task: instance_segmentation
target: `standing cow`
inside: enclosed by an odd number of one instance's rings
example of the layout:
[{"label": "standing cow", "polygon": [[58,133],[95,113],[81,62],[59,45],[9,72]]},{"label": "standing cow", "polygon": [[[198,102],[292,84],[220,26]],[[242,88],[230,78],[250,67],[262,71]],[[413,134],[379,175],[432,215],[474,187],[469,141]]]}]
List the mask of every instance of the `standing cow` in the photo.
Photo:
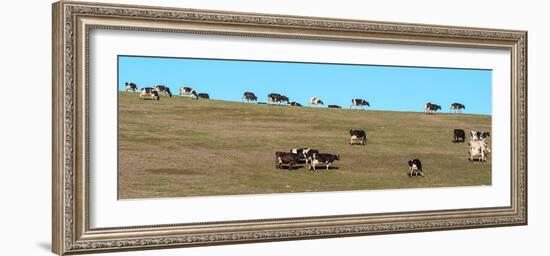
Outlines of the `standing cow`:
[{"label": "standing cow", "polygon": [[479,141],[470,141],[469,144],[470,148],[469,149],[469,161],[479,160],[481,162],[486,162],[487,158],[491,151],[485,141],[477,140]]},{"label": "standing cow", "polygon": [[182,96],[190,96],[190,97],[195,99],[198,100],[198,95],[196,91],[193,88],[189,87],[182,87],[181,86],[179,95]]},{"label": "standing cow", "polygon": [[471,139],[471,141],[485,141],[490,135],[490,133],[486,131],[470,131]]},{"label": "standing cow", "polygon": [[324,165],[326,166],[326,170],[329,170],[330,166],[332,165],[334,161],[340,160],[340,156],[338,155],[323,153],[314,153],[310,158],[309,156],[310,167],[309,165],[309,170],[313,169],[313,171],[316,171],[316,166],[319,165]]},{"label": "standing cow", "polygon": [[246,100],[248,102],[252,101],[257,102],[257,96],[252,92],[244,92],[242,99],[243,101]]},{"label": "standing cow", "polygon": [[170,97],[171,99],[172,95],[172,94],[169,87],[161,85],[157,85],[156,87],[155,85],[155,92],[156,90],[159,94],[161,93],[166,96],[166,95]]},{"label": "standing cow", "polygon": [[270,93],[267,98],[268,102],[280,104],[281,103],[286,102],[287,105],[289,102],[289,98],[283,95],[276,93]]},{"label": "standing cow", "polygon": [[349,131],[350,135],[350,145],[354,145],[357,144],[361,145],[365,145],[367,140],[367,135],[365,131],[363,130],[351,130]]},{"label": "standing cow", "polygon": [[287,165],[290,172],[291,169],[292,171],[293,166],[297,164],[300,158],[298,154],[296,154],[288,152],[276,152],[275,154],[276,168],[278,169],[282,169],[283,165]]},{"label": "standing cow", "polygon": [[409,171],[408,174],[410,177],[419,175],[423,177],[424,177],[424,174],[421,161],[418,159],[408,160]]},{"label": "standing cow", "polygon": [[309,105],[324,105],[324,103],[321,99],[314,97],[312,98],[310,98],[308,102]]},{"label": "standing cow", "polygon": [[462,129],[454,129],[453,134],[453,142],[457,143],[461,143],[465,142],[465,136],[466,138],[465,131]]},{"label": "standing cow", "polygon": [[352,99],[352,104],[350,105],[350,109],[355,106],[358,107],[362,107],[360,108],[364,109],[364,106],[369,106],[370,108],[370,106],[369,102],[363,99]]},{"label": "standing cow", "polygon": [[141,92],[139,96],[140,99],[147,99],[156,100],[160,100],[160,98],[158,93],[154,88],[148,87],[146,87],[141,89]]},{"label": "standing cow", "polygon": [[426,114],[430,113],[434,113],[438,111],[439,110],[441,110],[441,106],[436,104],[433,104],[429,102],[425,104],[425,108],[424,109]]},{"label": "standing cow", "polygon": [[465,108],[465,106],[463,104],[459,103],[452,103],[450,107],[450,112],[453,113],[461,113]]},{"label": "standing cow", "polygon": [[309,158],[313,156],[313,154],[318,153],[316,154],[320,153],[318,150],[309,148],[294,148],[290,150],[290,152],[299,156],[299,160],[301,160],[305,161],[305,164],[308,164]]},{"label": "standing cow", "polygon": [[125,84],[125,91],[132,91],[134,92],[138,90],[136,89],[138,89],[136,84],[135,83],[127,82]]}]

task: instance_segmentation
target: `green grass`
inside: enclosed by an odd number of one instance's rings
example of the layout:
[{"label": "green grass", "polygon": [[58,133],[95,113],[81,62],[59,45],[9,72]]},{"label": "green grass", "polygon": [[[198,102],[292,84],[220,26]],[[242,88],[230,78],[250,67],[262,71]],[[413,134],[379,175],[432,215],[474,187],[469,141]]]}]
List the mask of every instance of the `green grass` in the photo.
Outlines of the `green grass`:
[{"label": "green grass", "polygon": [[[184,97],[161,97],[161,101],[139,100],[136,93],[119,93],[119,197],[123,199],[132,198],[169,197],[319,191],[329,191],[487,185],[491,185],[491,159],[486,163],[468,162],[467,143],[459,144],[451,143],[453,128],[484,130],[491,131],[491,116],[456,114],[443,114],[427,115],[420,113],[276,106],[261,105],[212,100],[194,100]],[[295,147],[311,147],[327,153],[339,154],[342,160],[335,162],[336,169],[311,172],[303,168],[290,171],[275,168],[274,151],[287,151]],[[407,161],[414,158],[421,158],[426,177],[409,177],[405,174],[408,168]],[[369,138],[366,146],[349,145],[349,129],[365,129]]]}]

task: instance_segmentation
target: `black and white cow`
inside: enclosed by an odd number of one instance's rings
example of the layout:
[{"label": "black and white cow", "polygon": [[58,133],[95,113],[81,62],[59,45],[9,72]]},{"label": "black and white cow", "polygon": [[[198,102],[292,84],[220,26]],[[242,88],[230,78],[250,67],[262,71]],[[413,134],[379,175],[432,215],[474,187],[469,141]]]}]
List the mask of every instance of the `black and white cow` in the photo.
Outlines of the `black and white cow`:
[{"label": "black and white cow", "polygon": [[455,113],[461,113],[465,108],[465,106],[463,104],[459,103],[452,103],[450,107],[450,112]]},{"label": "black and white cow", "polygon": [[147,99],[156,100],[160,100],[160,98],[158,92],[153,88],[149,87],[145,87],[141,89],[141,92],[139,96],[140,99]]},{"label": "black and white cow", "polygon": [[370,106],[369,102],[363,99],[352,99],[352,104],[350,105],[350,109],[355,106],[358,107],[364,108],[364,106],[369,106],[370,108]]},{"label": "black and white cow", "polygon": [[365,145],[367,140],[367,135],[365,131],[363,130],[351,130],[349,131],[350,135],[350,145],[354,145],[357,144],[361,145]]},{"label": "black and white cow", "polygon": [[434,113],[439,110],[441,110],[441,106],[436,104],[433,104],[428,102],[428,103],[425,104],[425,109],[424,107],[425,113]]},{"label": "black and white cow", "polygon": [[291,103],[288,105],[293,106],[301,107],[302,105],[300,103],[296,102],[289,102]]},{"label": "black and white cow", "polygon": [[484,141],[490,136],[490,132],[484,131],[470,131],[471,139],[471,141]]},{"label": "black and white cow", "polygon": [[310,98],[308,102],[309,105],[324,105],[324,103],[321,99],[314,97],[312,98]]},{"label": "black and white cow", "polygon": [[270,93],[268,96],[268,102],[275,103],[281,103],[286,102],[287,105],[289,102],[289,98],[283,95],[276,93]]},{"label": "black and white cow", "polygon": [[311,157],[309,157],[310,167],[309,165],[309,170],[313,169],[313,171],[316,171],[316,166],[319,165],[324,165],[326,166],[326,170],[329,170],[330,166],[332,165],[334,161],[340,160],[340,156],[338,155],[323,153],[313,153]]},{"label": "black and white cow", "polygon": [[198,100],[198,94],[193,88],[189,87],[182,87],[181,86],[179,95],[182,96],[190,96],[190,97],[195,99]]},{"label": "black and white cow", "polygon": [[424,174],[421,161],[418,159],[408,160],[409,171],[408,174],[410,177],[419,175],[423,177],[424,177]]},{"label": "black and white cow", "polygon": [[318,153],[316,154],[320,153],[318,150],[309,148],[294,148],[290,150],[290,153],[296,154],[299,156],[299,160],[305,161],[306,164],[308,164],[309,158],[313,156],[313,154]]},{"label": "black and white cow", "polygon": [[198,98],[205,99],[210,99],[209,94],[205,93],[199,93],[198,96]]},{"label": "black and white cow", "polygon": [[457,143],[461,143],[465,142],[465,136],[466,138],[465,131],[462,129],[454,129],[453,134],[453,142]]},{"label": "black and white cow", "polygon": [[166,95],[170,97],[172,97],[172,94],[169,87],[162,85],[158,85],[154,87],[156,88],[155,89],[159,94],[161,93],[166,96]]},{"label": "black and white cow", "polygon": [[248,102],[252,101],[257,102],[257,96],[252,92],[244,92],[242,99],[243,101],[246,100]]},{"label": "black and white cow", "polygon": [[341,109],[341,106],[337,105],[329,105],[326,107],[331,108]]},{"label": "black and white cow", "polygon": [[299,160],[299,155],[288,152],[276,152],[275,154],[276,168],[278,169],[282,169],[283,165],[287,165],[289,170],[292,170],[293,166],[297,164]]},{"label": "black and white cow", "polygon": [[138,89],[136,84],[135,83],[127,82],[125,84],[125,91],[131,91],[135,92]]}]

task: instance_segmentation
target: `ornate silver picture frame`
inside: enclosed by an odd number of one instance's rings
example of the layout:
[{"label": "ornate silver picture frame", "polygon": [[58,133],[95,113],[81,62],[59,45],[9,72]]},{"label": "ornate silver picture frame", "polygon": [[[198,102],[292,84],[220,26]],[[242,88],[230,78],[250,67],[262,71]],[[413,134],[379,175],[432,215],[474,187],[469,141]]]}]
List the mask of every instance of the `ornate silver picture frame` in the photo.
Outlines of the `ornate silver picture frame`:
[{"label": "ornate silver picture frame", "polygon": [[[96,252],[226,244],[398,233],[523,225],[527,225],[527,31],[521,31],[352,20],[199,10],[62,1],[53,4],[53,90],[53,143],[53,184],[53,226],[52,243],[53,251],[59,255]],[[89,68],[92,58],[89,51],[90,33],[96,30],[112,30],[156,32],[160,38],[165,33],[186,33],[250,37],[330,41],[486,49],[502,49],[510,52],[510,164],[509,205],[471,208],[349,214],[343,215],[324,215],[244,220],[185,222],[151,225],[103,227],[91,227],[93,197],[90,193],[90,122],[90,79]]]}]

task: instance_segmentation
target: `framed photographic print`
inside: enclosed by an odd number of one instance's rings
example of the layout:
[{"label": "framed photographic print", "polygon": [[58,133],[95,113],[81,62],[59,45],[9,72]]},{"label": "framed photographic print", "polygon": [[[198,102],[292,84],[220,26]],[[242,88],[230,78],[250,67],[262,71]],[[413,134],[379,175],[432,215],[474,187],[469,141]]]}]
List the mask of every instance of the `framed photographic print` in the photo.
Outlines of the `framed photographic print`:
[{"label": "framed photographic print", "polygon": [[489,227],[527,224],[527,31],[520,31],[245,13],[61,1],[53,4],[53,252],[61,254],[190,246]]}]

